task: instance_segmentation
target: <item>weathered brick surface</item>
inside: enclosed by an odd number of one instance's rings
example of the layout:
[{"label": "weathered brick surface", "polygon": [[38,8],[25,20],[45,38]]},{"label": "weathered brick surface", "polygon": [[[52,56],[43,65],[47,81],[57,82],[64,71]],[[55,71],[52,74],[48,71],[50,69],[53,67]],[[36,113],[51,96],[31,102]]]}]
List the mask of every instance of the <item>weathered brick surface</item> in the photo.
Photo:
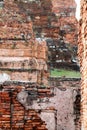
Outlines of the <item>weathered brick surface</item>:
[{"label": "weathered brick surface", "polygon": [[[5,130],[17,130],[21,129],[28,130],[48,130],[46,129],[53,130],[57,128],[61,130],[63,129],[67,130],[68,129],[74,130],[75,128],[74,122],[74,118],[72,106],[73,106],[74,99],[72,99],[73,91],[68,89],[67,85],[61,89],[61,82],[58,89],[53,87],[52,88],[48,87],[48,81],[47,79],[49,75],[47,69],[47,48],[46,43],[44,37],[47,38],[59,39],[63,36],[65,43],[68,41],[68,43],[76,43],[76,33],[74,36],[76,22],[74,17],[75,3],[73,3],[73,8],[71,7],[72,1],[66,1],[52,0],[54,1],[48,0],[39,0],[35,1],[35,0],[29,2],[22,0],[4,0],[4,7],[0,9],[0,72],[1,76],[4,72],[10,76],[11,81],[5,83],[0,85],[0,129]],[[27,91],[30,97],[31,105],[29,104],[27,110],[19,101],[16,95],[22,91]],[[54,117],[54,122],[55,124],[53,128],[49,127],[51,123],[45,119],[40,118],[40,114],[42,110],[48,111],[50,118],[50,113],[52,110]],[[69,104],[71,106],[68,112]],[[66,32],[62,35],[63,30]],[[61,101],[62,103],[60,107],[59,106]],[[55,116],[55,111],[58,110]],[[65,4],[67,5],[65,9]],[[75,23],[73,26],[73,21]],[[62,99],[62,94],[64,96]],[[67,102],[67,107],[65,107]],[[63,109],[63,111],[60,110]],[[48,127],[47,125],[48,122]]]},{"label": "weathered brick surface", "polygon": [[33,100],[37,100],[37,98],[43,98],[47,95],[49,97],[51,96],[50,89],[51,88],[48,88],[42,89],[41,86],[35,86],[35,84],[30,85],[27,83],[28,84],[18,86],[10,83],[10,84],[7,83],[3,85],[3,90],[5,91],[0,91],[0,105],[1,103],[0,108],[0,128],[4,130],[6,129],[11,130],[9,129],[16,130],[20,129],[29,130],[35,129],[40,130],[38,129],[43,130],[47,130],[46,127],[46,125],[44,121],[43,122],[39,116],[39,113],[34,110],[35,109],[25,110],[24,107],[18,102],[17,98],[17,94],[24,88],[27,91],[32,92],[30,93],[32,98],[31,103]]},{"label": "weathered brick surface", "polygon": [[[39,98],[43,97],[47,95],[49,96],[51,93],[49,88],[44,89],[40,89],[41,87],[37,89],[35,86],[38,85],[48,86],[48,81],[47,79],[49,75],[48,76],[47,62],[46,64],[47,58],[47,48],[46,43],[47,42],[36,39],[33,31],[32,22],[27,14],[27,11],[21,11],[22,8],[13,0],[5,0],[4,3],[4,7],[0,9],[0,60],[0,75],[7,74],[10,76],[10,82],[12,81],[19,82],[23,83],[24,81],[28,85],[27,89],[23,86],[15,86],[10,84],[8,85],[2,86],[4,87],[0,92],[0,129],[7,130],[19,130],[17,129],[31,130],[35,129],[40,130],[47,130],[45,122],[39,117],[39,113],[32,109],[26,111],[24,107],[21,105],[17,99],[17,94],[24,89],[27,91],[35,91],[36,94],[38,91]],[[29,84],[32,84],[33,83],[35,84],[31,87],[31,89]],[[33,90],[33,86],[35,90],[37,91]],[[37,97],[32,97],[35,98]]]},{"label": "weathered brick surface", "polygon": [[[47,85],[47,77],[48,77],[46,61],[47,59],[47,49],[46,42],[41,40],[39,41],[36,39],[34,34],[32,25],[33,25],[32,21],[29,19],[29,15],[27,13],[27,9],[26,11],[20,10],[23,8],[19,6],[18,2],[17,2],[13,0],[12,1],[10,0],[9,1],[5,0],[4,2],[4,6],[0,11],[0,16],[1,14],[0,21],[0,43],[1,41],[0,48],[0,73],[2,73],[4,72],[10,75],[12,81],[13,80],[24,80],[38,83],[39,80],[39,83],[43,83]],[[36,71],[34,73],[30,72],[30,70]],[[4,57],[4,62],[3,60]],[[42,77],[42,82],[41,80]],[[4,12],[4,16],[3,14]],[[20,72],[21,70],[21,74]],[[38,79],[39,78],[41,79]]]},{"label": "weathered brick surface", "polygon": [[[41,37],[43,34],[45,38],[46,37],[53,39],[52,38],[56,39],[54,38],[58,39],[62,36],[64,37],[65,44],[67,40],[68,43],[72,43],[77,44],[77,31],[76,26],[77,28],[77,22],[75,18],[75,10],[76,6],[75,2],[71,0],[65,1],[62,0],[61,2],[58,0],[41,0],[37,2],[33,1],[35,2],[30,2],[28,6],[26,3],[24,4],[23,3],[24,2],[21,2],[18,4],[22,3],[25,7],[23,8],[28,8],[28,7],[31,9],[27,9],[27,10],[31,16],[31,18],[33,22],[34,31],[36,32],[37,36]],[[64,31],[62,35],[61,33],[61,31]]]},{"label": "weathered brick surface", "polygon": [[[80,95],[79,90],[80,90],[79,86],[80,84],[80,80],[78,79],[52,79],[53,78],[50,79],[52,88],[51,89],[44,86],[41,86],[39,85],[20,82],[13,82],[15,83],[10,82],[6,82],[2,85],[0,85],[1,90],[0,93],[1,108],[0,111],[1,111],[0,126],[3,130],[7,129],[18,130],[19,128],[27,130],[31,130],[36,128],[38,130],[46,130],[46,128],[49,130],[59,129],[61,130],[63,129],[68,130],[66,129],[75,130],[80,130],[80,126],[79,122],[80,112],[78,105],[80,104],[79,95]],[[25,90],[29,93],[31,101],[31,105],[29,106],[29,110],[26,110],[22,104],[20,104],[17,98],[17,94],[22,91],[20,90]],[[43,119],[41,115],[41,113],[44,112],[46,113],[44,114],[48,115],[46,119],[46,116]],[[51,116],[51,112],[53,113],[52,118]],[[54,118],[54,122],[50,122],[53,120]],[[51,124],[52,126],[51,128],[50,126]],[[57,127],[52,127],[54,126],[56,126]],[[55,117],[53,116],[54,114],[55,116]],[[6,115],[6,119],[5,117]]]},{"label": "weathered brick surface", "polygon": [[80,124],[82,124],[81,129],[84,130],[82,129],[86,130],[87,128],[87,52],[86,54],[87,50],[87,1],[83,0],[81,2],[81,19],[79,23],[80,27],[79,36],[79,53],[81,68],[82,79],[81,90],[82,97],[81,102],[81,107],[82,105],[81,112],[81,119],[82,123]]}]

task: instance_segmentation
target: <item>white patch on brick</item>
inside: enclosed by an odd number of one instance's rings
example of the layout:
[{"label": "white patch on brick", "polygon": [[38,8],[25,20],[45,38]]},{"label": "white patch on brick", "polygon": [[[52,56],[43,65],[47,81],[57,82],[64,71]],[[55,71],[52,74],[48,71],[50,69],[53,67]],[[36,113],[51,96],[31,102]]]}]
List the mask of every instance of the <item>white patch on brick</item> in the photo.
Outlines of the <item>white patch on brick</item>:
[{"label": "white patch on brick", "polygon": [[75,0],[76,4],[77,4],[76,11],[76,15],[75,15],[77,20],[79,21],[81,17],[80,14],[80,9],[81,5],[80,4],[81,0]]},{"label": "white patch on brick", "polygon": [[10,81],[10,76],[8,74],[4,73],[3,73],[1,74],[0,75],[0,82],[2,83],[6,81]]},{"label": "white patch on brick", "polygon": [[46,128],[49,130],[55,130],[56,125],[55,127],[56,124],[55,117],[55,113],[49,110],[47,111],[42,111],[40,115],[40,116],[43,121],[45,121],[46,124]]}]

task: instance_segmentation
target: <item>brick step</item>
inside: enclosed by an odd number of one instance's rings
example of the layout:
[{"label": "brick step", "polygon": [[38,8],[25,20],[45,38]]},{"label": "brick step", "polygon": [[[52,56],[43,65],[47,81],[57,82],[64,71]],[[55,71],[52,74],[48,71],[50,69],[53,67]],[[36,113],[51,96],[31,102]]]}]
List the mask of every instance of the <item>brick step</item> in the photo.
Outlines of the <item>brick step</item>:
[{"label": "brick step", "polygon": [[37,71],[29,72],[30,71],[22,72],[16,72],[12,71],[14,72],[10,71],[0,71],[0,82],[11,81],[20,81],[33,82],[37,82],[37,76],[38,78],[37,74]]},{"label": "brick step", "polygon": [[41,84],[41,83],[47,86],[48,86],[48,79],[47,81],[48,75],[44,75],[44,73],[42,77],[41,74],[41,73],[36,70],[37,71],[12,71],[6,70],[8,71],[0,70],[0,83],[3,83],[7,81],[11,82],[15,82],[20,83],[18,82],[23,83],[32,83],[30,84],[35,83]]},{"label": "brick step", "polygon": [[[41,39],[39,38],[34,40],[30,39],[31,40],[25,39],[0,39],[0,49],[28,49],[29,48],[31,50],[35,50],[33,51],[37,50],[36,51],[40,50],[41,51],[45,51],[47,47],[46,46],[46,42],[45,41],[41,41]],[[40,45],[39,43],[40,41]]]},{"label": "brick step", "polygon": [[46,51],[41,50],[37,52],[35,51],[33,51],[29,49],[0,49],[0,57],[4,57],[2,58],[7,57],[35,57],[39,59],[42,59],[40,58],[45,59],[46,59]]},{"label": "brick step", "polygon": [[45,61],[43,59],[39,59],[28,57],[3,57],[5,58],[1,57],[0,58],[0,70],[4,70],[15,71],[22,71],[37,70],[43,70],[41,69],[47,70],[47,66]]}]

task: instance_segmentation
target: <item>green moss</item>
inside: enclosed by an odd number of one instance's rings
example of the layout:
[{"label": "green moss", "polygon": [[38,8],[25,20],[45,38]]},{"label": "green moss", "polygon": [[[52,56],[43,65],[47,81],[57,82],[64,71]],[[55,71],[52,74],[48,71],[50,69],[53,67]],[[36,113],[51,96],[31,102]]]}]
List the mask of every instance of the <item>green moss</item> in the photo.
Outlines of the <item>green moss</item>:
[{"label": "green moss", "polygon": [[50,74],[51,72],[51,77],[60,77],[73,78],[80,78],[80,72],[72,70],[58,69],[55,69],[51,70]]}]

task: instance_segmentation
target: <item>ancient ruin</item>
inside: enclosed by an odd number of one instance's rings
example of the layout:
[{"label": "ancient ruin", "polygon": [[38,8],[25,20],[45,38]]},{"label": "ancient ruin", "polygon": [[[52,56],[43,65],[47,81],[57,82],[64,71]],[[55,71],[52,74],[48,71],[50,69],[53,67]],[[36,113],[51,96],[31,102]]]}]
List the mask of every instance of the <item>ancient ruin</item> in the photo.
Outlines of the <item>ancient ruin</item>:
[{"label": "ancient ruin", "polygon": [[[67,62],[71,68],[72,64],[71,62],[77,59],[77,45],[78,33],[77,35],[78,27],[78,23],[75,17],[76,4],[74,0],[29,0],[1,0],[0,3],[0,130],[80,130],[81,126],[80,113],[80,101],[81,97],[80,92],[80,79],[76,78],[56,78],[50,77],[49,68],[48,70],[49,66],[52,62],[52,66],[57,66],[61,59],[65,63]],[[79,46],[79,54],[82,58],[82,53],[81,46]],[[49,57],[51,57],[49,65]],[[82,27],[81,20],[80,22]],[[86,60],[84,56],[84,60]]]},{"label": "ancient ruin", "polygon": [[[41,129],[46,129],[45,124],[40,118],[34,110],[30,110],[29,112],[25,114],[25,110],[30,108],[26,107],[30,107],[33,101],[33,100],[37,100],[37,92],[39,91],[40,95],[44,96],[40,89],[41,88],[46,88],[45,90],[47,93],[47,95],[50,95],[50,91],[48,87],[48,79],[47,81],[48,76],[47,63],[46,65],[47,57],[47,51],[46,42],[44,41],[38,41],[35,37],[34,33],[33,32],[32,22],[28,15],[27,16],[26,11],[22,11],[20,6],[17,4],[21,2],[20,1],[8,0],[10,1],[6,0],[5,1],[0,1],[0,5],[3,2],[3,6],[0,10],[0,16],[1,14],[0,23],[0,84],[1,82],[0,91],[1,89],[0,94],[1,111],[0,116],[1,114],[0,121],[0,128],[4,130],[7,129],[29,129],[34,129],[34,127],[38,129],[43,128]],[[36,124],[29,123],[28,125],[28,117],[30,120],[33,116],[34,113],[35,123]],[[21,99],[19,95],[21,94],[22,93]],[[29,113],[31,113],[29,117],[28,116]],[[7,83],[4,85],[5,81]],[[24,97],[22,97],[23,95],[24,93]],[[24,105],[24,109],[23,107],[22,105]]]}]

